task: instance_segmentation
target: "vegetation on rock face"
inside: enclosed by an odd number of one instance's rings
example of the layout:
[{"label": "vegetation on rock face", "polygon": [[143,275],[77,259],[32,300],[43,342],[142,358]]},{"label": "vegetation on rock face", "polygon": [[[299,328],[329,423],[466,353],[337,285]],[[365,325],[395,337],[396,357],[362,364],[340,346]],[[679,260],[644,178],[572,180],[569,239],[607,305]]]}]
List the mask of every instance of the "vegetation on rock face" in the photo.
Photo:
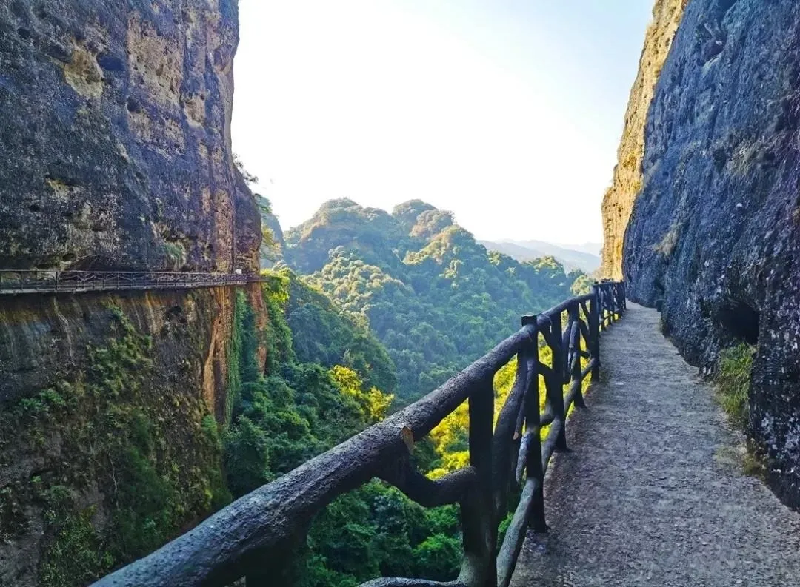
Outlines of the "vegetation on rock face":
[{"label": "vegetation on rock face", "polygon": [[361,207],[349,200],[334,200],[325,204],[312,219],[287,233],[285,254],[288,262],[301,272],[309,274],[306,280],[364,322],[386,347],[398,373],[398,396],[403,403],[429,392],[517,329],[521,315],[544,310],[573,295],[573,286],[584,292],[590,284],[582,273],[566,274],[563,267],[551,257],[522,263],[504,255],[488,251],[467,231],[453,223],[452,216],[418,200],[399,205],[392,214],[376,209]]},{"label": "vegetation on rock face", "polygon": [[5,539],[12,539],[30,523],[25,510],[41,511],[45,526],[38,583],[45,587],[69,587],[85,585],[120,564],[147,554],[180,532],[186,526],[229,500],[220,469],[221,448],[213,418],[207,415],[202,400],[177,393],[169,397],[145,384],[153,372],[153,346],[150,337],[141,334],[121,311],[112,308],[107,343],[88,349],[88,364],[75,381],[63,381],[33,397],[23,398],[0,415],[0,447],[9,446],[13,436],[28,448],[22,458],[37,460],[40,464],[28,480],[7,485],[0,494],[0,534]]},{"label": "vegetation on rock face", "polygon": [[720,404],[734,425],[743,430],[747,427],[749,418],[749,396],[753,361],[755,348],[745,343],[723,350],[720,354],[717,374],[715,379]]}]

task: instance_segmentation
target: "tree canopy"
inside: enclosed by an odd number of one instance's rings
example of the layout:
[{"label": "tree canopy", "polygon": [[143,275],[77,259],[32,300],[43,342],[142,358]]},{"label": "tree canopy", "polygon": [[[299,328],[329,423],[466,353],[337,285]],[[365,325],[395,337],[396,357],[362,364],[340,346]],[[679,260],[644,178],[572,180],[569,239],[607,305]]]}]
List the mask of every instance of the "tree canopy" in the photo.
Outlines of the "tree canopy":
[{"label": "tree canopy", "polygon": [[399,400],[406,402],[426,394],[517,329],[521,315],[542,311],[588,287],[588,278],[579,272],[568,274],[552,256],[522,263],[480,245],[471,233],[454,223],[453,215],[416,199],[397,206],[392,214],[343,199],[327,202],[309,221],[286,233],[285,259],[299,272],[306,275],[305,280],[364,323],[385,346],[397,369]]}]

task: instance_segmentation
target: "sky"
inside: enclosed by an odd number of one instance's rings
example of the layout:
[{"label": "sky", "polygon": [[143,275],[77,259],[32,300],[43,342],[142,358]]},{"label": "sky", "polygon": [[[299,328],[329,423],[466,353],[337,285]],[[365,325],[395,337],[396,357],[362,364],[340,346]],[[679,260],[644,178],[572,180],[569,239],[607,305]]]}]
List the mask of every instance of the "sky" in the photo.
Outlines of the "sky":
[{"label": "sky", "polygon": [[390,210],[398,203],[417,198],[455,213],[457,222],[482,239],[543,240],[556,243],[602,242],[600,203],[611,180],[629,92],[635,78],[646,28],[651,18],[652,0],[240,0],[240,45],[234,64],[233,150],[260,182],[253,189],[269,198],[284,230],[308,220],[324,201],[345,196],[361,204]]}]

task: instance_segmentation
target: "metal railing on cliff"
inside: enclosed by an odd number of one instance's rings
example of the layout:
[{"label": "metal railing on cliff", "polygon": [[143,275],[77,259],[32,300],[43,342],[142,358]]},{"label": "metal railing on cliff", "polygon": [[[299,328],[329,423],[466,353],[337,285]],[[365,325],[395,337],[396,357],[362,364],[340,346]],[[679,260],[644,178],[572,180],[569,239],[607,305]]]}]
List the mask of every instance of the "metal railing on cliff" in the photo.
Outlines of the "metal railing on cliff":
[{"label": "metal railing on cliff", "polygon": [[[605,282],[595,285],[591,294],[573,298],[541,314],[522,317],[522,328],[436,390],[406,408],[272,482],[244,496],[152,554],[96,582],[95,587],[223,587],[247,576],[247,587],[291,585],[287,574],[316,514],[337,497],[377,477],[394,486],[425,508],[460,503],[464,558],[458,579],[450,584],[418,579],[382,578],[367,582],[361,587],[508,587],[528,528],[545,532],[543,479],[554,452],[566,448],[566,416],[571,406],[583,407],[582,383],[587,377],[596,382],[600,374],[600,334],[626,310],[624,283]],[[465,401],[469,401],[469,466],[435,481],[428,478],[414,468],[410,454],[414,445]],[[494,425],[494,375],[514,358],[518,359],[515,383]],[[498,544],[499,525],[508,513],[511,494],[521,490],[521,496],[502,543]],[[539,376],[546,382],[545,409],[540,409]],[[540,361],[540,347],[552,350],[550,365]]]},{"label": "metal railing on cliff", "polygon": [[79,293],[97,291],[170,289],[185,289],[231,285],[243,285],[263,280],[257,273],[212,273],[190,272],[144,272],[122,271],[70,271],[48,270],[0,270],[0,295],[15,295],[37,293]]}]

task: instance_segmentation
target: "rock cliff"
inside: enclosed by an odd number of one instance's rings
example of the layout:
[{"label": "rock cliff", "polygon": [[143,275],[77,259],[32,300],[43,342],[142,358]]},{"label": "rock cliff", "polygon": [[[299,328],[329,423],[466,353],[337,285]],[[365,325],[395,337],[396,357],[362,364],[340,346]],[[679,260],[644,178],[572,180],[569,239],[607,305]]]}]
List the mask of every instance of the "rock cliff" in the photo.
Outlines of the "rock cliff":
[{"label": "rock cliff", "polygon": [[0,123],[0,218],[0,267],[18,267],[191,269],[209,271],[257,267],[258,217],[256,206],[233,167],[230,139],[233,83],[232,66],[238,35],[236,0],[166,0],[113,3],[91,0],[81,2],[11,0],[0,5],[0,104],[4,114]]},{"label": "rock cliff", "polygon": [[620,279],[622,275],[622,253],[624,234],[633,205],[642,185],[641,163],[644,154],[645,124],[657,81],[664,62],[668,54],[686,4],[688,0],[657,0],[653,12],[653,19],[647,31],[638,74],[632,89],[625,118],[623,134],[618,152],[618,163],[614,171],[612,186],[605,195],[602,207],[604,234],[604,245],[602,255],[601,276]]},{"label": "rock cliff", "polygon": [[[230,271],[257,271],[261,221],[255,201],[234,166],[230,140],[233,81],[232,64],[239,34],[236,0],[131,0],[127,2],[44,0],[10,0],[0,6],[0,269],[27,268]],[[227,499],[220,468],[220,433],[230,409],[229,389],[236,291],[231,287],[188,291],[0,297],[0,586],[82,586],[113,568],[143,554],[186,529]],[[258,286],[246,292],[262,323],[266,319]]]},{"label": "rock cliff", "polygon": [[800,4],[792,0],[690,0],[668,57],[663,67],[646,124],[642,190],[634,205],[624,243],[624,273],[632,299],[661,307],[664,327],[685,357],[707,369],[714,368],[720,348],[742,341],[756,346],[750,394],[750,432],[766,452],[772,484],[786,501],[800,506],[800,286],[800,200],[797,180],[800,176],[800,93],[796,85],[800,71]]}]

